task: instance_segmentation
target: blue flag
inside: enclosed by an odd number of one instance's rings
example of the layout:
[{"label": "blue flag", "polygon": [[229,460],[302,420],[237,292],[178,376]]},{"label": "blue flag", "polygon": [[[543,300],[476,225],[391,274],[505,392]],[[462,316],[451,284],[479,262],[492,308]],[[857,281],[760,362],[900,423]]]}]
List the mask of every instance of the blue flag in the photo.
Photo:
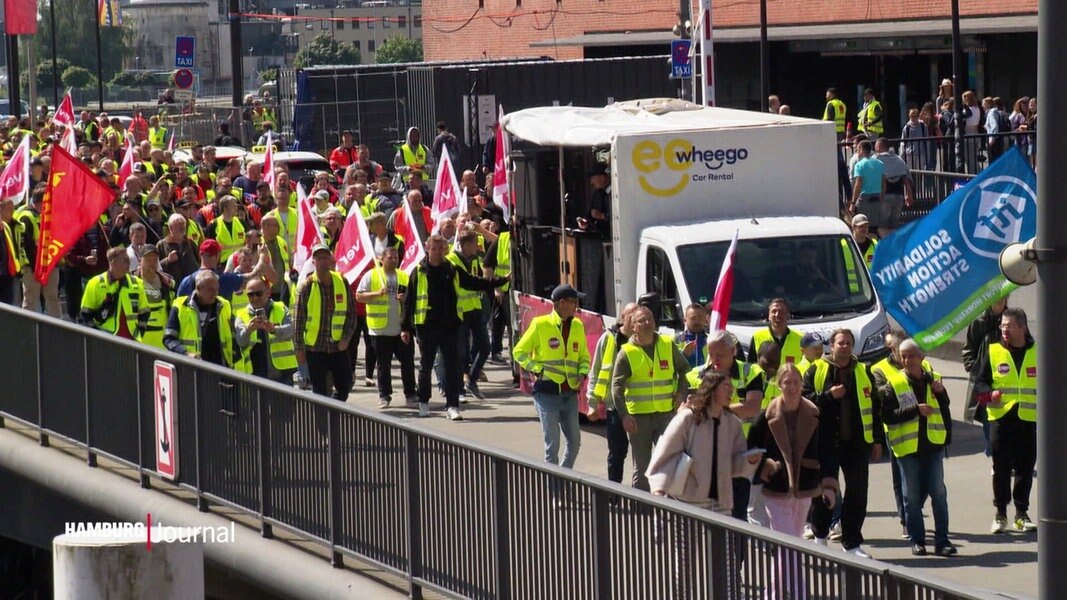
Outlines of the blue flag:
[{"label": "blue flag", "polygon": [[875,287],[887,310],[924,350],[943,344],[978,316],[994,301],[1016,288],[1000,274],[998,261],[1000,252],[1006,245],[1031,239],[1037,234],[1036,173],[1017,148],[1013,148],[977,177],[953,193],[925,218],[909,224],[878,243],[870,270]]}]

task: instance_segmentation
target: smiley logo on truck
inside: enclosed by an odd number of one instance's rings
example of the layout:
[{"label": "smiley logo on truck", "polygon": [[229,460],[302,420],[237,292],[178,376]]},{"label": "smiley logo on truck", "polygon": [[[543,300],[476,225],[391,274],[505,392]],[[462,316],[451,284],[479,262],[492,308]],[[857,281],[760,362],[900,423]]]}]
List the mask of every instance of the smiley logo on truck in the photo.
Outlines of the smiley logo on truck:
[{"label": "smiley logo on truck", "polygon": [[[679,160],[692,146],[690,142],[680,139],[669,140],[663,147],[651,140],[643,140],[635,145],[632,152],[632,163],[639,173],[638,182],[642,189],[648,194],[659,197],[668,197],[676,195],[686,187],[690,179],[687,173],[692,163]],[[664,167],[677,175],[671,174],[669,187],[658,187],[649,182],[648,177],[661,171]],[[661,178],[667,180],[667,175]]]}]

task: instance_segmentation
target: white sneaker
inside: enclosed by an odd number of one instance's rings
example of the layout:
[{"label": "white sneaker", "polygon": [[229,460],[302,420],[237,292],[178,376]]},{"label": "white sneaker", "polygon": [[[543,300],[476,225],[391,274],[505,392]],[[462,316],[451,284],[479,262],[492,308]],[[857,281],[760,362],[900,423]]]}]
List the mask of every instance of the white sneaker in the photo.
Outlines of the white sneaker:
[{"label": "white sneaker", "polygon": [[430,417],[430,409],[428,403],[418,403],[418,417]]},{"label": "white sneaker", "polygon": [[391,398],[387,396],[379,398],[378,409],[384,409],[389,407],[391,400]]},{"label": "white sneaker", "polygon": [[810,524],[805,524],[802,537],[807,540],[812,540],[816,538]]},{"label": "white sneaker", "polygon": [[845,549],[844,551],[855,556],[859,558],[866,559],[870,559],[873,557],[868,553],[860,546],[855,547],[850,549]]},{"label": "white sneaker", "polygon": [[836,522],[830,530],[829,535],[829,539],[832,541],[840,541],[843,536],[842,528],[840,522]]},{"label": "white sneaker", "polygon": [[821,538],[815,537],[814,540],[815,544],[821,546],[828,546],[828,542],[827,538]]},{"label": "white sneaker", "polygon": [[447,409],[447,418],[452,421],[459,421],[463,420],[463,416],[459,408],[451,407]]}]

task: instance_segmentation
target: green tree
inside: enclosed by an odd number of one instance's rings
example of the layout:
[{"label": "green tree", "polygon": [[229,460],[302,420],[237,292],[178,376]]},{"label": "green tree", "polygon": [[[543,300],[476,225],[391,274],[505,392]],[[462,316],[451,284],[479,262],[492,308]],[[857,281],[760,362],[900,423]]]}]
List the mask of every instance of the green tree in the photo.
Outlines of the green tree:
[{"label": "green tree", "polygon": [[[96,18],[97,0],[50,0],[55,2],[56,38],[57,56],[75,66],[83,67],[95,76],[98,71],[94,22]],[[107,81],[123,69],[124,61],[132,55],[131,45],[133,34],[131,22],[126,20],[122,27],[102,27],[100,31],[103,80]],[[44,16],[38,23],[38,33],[34,37],[39,65],[52,57],[52,37],[48,0],[38,0],[38,13]]]},{"label": "green tree", "polygon": [[278,68],[269,68],[259,73],[260,80],[264,83],[272,82],[277,81],[278,72]]},{"label": "green tree", "polygon": [[[38,62],[36,71],[38,91],[41,92],[49,90],[53,87],[53,72],[52,59],[50,58]],[[70,62],[61,57],[57,60],[58,72],[62,81],[62,75],[71,66]],[[27,70],[23,70],[20,74],[20,78],[21,86],[28,89],[29,78],[29,74]]]},{"label": "green tree", "polygon": [[76,66],[70,66],[62,73],[62,82],[64,86],[75,88],[86,88],[94,86],[96,82],[96,78],[87,68]]},{"label": "green tree", "polygon": [[155,77],[152,73],[144,71],[119,71],[110,81],[110,85],[129,87],[134,87],[153,86],[156,81]]},{"label": "green tree", "polygon": [[377,64],[423,62],[423,49],[421,40],[413,39],[397,36],[388,39],[379,46],[376,53]]},{"label": "green tree", "polygon": [[294,67],[299,68],[327,65],[352,65],[361,63],[361,53],[352,45],[336,41],[327,31],[318,35],[310,42],[300,49],[297,53],[294,60]]}]

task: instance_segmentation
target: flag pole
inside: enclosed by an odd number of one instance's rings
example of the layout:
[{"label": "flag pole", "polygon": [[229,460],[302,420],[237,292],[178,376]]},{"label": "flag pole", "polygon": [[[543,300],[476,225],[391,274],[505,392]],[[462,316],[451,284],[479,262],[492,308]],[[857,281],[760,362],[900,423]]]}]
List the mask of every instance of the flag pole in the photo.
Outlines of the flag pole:
[{"label": "flag pole", "polygon": [[104,112],[104,91],[102,73],[102,56],[101,27],[100,20],[101,16],[100,5],[98,0],[95,22],[95,34],[97,61],[98,95],[99,107],[100,112]]},{"label": "flag pole", "polygon": [[60,76],[58,71],[57,58],[56,24],[55,15],[55,4],[56,0],[49,0],[49,13],[51,33],[52,66],[53,82],[54,106],[58,109],[60,103],[58,87],[60,84]]}]

